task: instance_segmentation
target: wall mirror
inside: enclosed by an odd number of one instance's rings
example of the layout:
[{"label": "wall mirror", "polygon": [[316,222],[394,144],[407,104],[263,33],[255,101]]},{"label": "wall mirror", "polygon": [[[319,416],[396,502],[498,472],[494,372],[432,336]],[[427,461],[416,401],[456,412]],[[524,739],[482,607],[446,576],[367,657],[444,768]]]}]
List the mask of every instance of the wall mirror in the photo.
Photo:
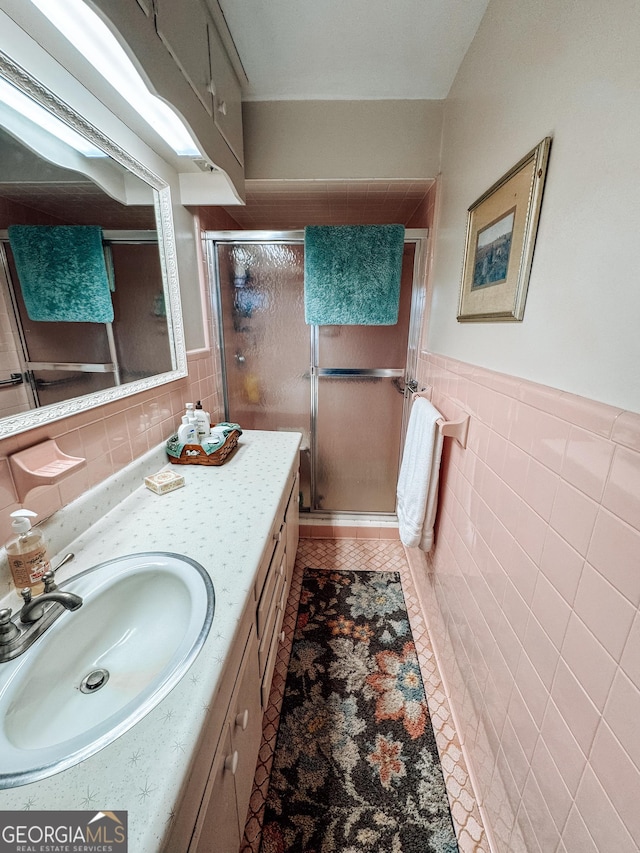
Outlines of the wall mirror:
[{"label": "wall mirror", "polygon": [[[0,52],[0,439],[168,382],[187,374],[170,191],[166,183],[83,119],[22,68]],[[97,302],[108,307],[108,316],[94,309]]]}]

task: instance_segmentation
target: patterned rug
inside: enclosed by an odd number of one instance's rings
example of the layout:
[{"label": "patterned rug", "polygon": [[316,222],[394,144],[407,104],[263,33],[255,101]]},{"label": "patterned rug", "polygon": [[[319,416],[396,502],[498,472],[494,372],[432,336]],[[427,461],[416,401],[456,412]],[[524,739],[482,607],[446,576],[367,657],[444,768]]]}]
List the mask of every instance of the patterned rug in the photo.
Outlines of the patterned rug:
[{"label": "patterned rug", "polygon": [[447,853],[458,852],[441,769],[399,577],[397,572],[334,571],[306,568],[264,817],[261,853]]}]

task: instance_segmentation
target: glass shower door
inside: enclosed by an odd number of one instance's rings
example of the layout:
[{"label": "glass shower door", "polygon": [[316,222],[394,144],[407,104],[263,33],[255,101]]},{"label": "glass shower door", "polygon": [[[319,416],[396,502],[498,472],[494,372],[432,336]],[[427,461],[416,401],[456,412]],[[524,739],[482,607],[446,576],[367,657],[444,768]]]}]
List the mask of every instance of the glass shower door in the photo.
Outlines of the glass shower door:
[{"label": "glass shower door", "polygon": [[304,320],[304,246],[301,238],[257,236],[247,239],[237,232],[231,238],[213,236],[210,231],[207,237],[210,267],[218,281],[218,312],[221,328],[226,417],[247,429],[294,430],[303,434],[300,462],[302,509],[338,513],[393,514],[401,443],[404,396],[403,391],[411,323],[414,310],[417,242],[405,242],[398,323],[392,326],[307,326]]},{"label": "glass shower door", "polygon": [[310,451],[311,433],[309,361],[310,357],[309,327],[304,323],[303,280],[303,244],[274,242],[254,243],[215,243],[215,248],[223,345],[223,371],[225,379],[225,408],[229,419],[248,429],[277,430],[294,430],[302,433],[301,474],[302,505],[308,509],[311,503],[310,486]]},{"label": "glass shower door", "polygon": [[408,339],[411,314],[415,245],[405,244],[403,260],[398,323],[393,326],[314,326],[312,374],[316,393],[314,460],[314,509],[339,512],[394,513],[403,413],[403,380],[406,368]]}]

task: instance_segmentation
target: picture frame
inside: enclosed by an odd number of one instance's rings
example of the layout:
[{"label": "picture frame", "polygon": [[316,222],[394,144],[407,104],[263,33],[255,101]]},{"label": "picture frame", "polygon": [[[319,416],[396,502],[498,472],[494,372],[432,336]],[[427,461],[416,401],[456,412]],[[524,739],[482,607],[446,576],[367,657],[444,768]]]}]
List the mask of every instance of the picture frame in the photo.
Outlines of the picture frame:
[{"label": "picture frame", "polygon": [[546,137],[468,208],[464,261],[457,320],[461,322],[496,321],[522,321],[526,299],[552,137]]}]

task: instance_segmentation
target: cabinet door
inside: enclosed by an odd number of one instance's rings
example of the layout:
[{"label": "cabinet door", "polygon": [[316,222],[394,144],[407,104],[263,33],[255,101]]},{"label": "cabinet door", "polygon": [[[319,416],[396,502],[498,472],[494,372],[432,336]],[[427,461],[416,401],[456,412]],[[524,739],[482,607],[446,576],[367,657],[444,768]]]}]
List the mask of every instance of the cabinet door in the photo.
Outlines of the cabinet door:
[{"label": "cabinet door", "polygon": [[238,764],[235,779],[239,834],[243,835],[253,783],[262,734],[262,714],[259,676],[257,658],[257,637],[253,630],[246,651],[235,697],[232,704],[233,715],[230,721],[232,733],[232,745],[238,756]]},{"label": "cabinet door", "polygon": [[204,820],[201,825],[195,853],[238,853],[240,842],[239,822],[236,801],[235,775],[238,771],[238,753],[232,748],[231,729],[227,724],[225,737],[221,740],[213,765],[207,791],[208,803]]},{"label": "cabinet door", "polygon": [[215,124],[238,161],[243,164],[243,135],[241,97],[241,89],[221,39],[213,25],[209,25],[209,40],[211,71],[211,90],[213,94],[214,110],[213,114]]},{"label": "cabinet door", "polygon": [[199,0],[156,0],[156,26],[157,32],[183,74],[209,114],[213,116],[213,102],[210,90],[211,78],[211,71],[209,55],[208,16]]},{"label": "cabinet door", "polygon": [[[126,36],[126,41],[142,62],[143,57],[138,55],[138,49],[140,42],[151,38],[155,39],[155,31],[152,16],[152,0],[92,0],[92,5],[101,12],[103,17],[115,27],[118,32]],[[138,40],[135,36],[139,36]]]}]

